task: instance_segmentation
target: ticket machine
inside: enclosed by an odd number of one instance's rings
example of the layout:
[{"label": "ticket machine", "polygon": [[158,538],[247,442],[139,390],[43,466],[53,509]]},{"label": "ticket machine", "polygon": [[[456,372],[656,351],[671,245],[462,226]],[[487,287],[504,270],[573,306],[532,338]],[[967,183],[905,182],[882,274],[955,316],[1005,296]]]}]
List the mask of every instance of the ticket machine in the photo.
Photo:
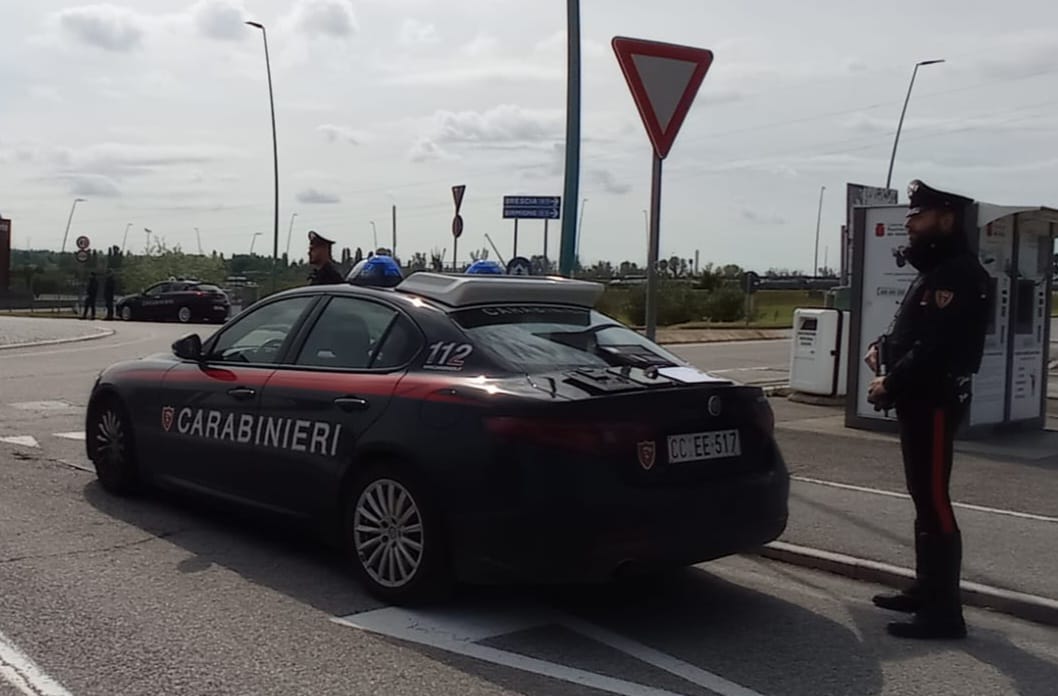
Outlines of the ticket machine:
[{"label": "ticket machine", "polygon": [[[997,429],[1015,427],[1043,429],[1045,422],[1054,240],[1058,218],[1057,210],[1038,207],[1009,207],[976,202],[966,210],[964,232],[991,279],[988,331],[980,371],[974,376],[971,409],[960,434],[961,438],[986,435]],[[888,330],[893,317],[916,272],[900,260],[898,248],[908,240],[903,225],[906,206],[886,205],[854,208],[853,220],[853,276],[851,298],[850,352],[845,422],[848,427],[895,431],[895,414],[875,411],[865,398],[867,385],[873,375],[861,359],[871,341]]]}]

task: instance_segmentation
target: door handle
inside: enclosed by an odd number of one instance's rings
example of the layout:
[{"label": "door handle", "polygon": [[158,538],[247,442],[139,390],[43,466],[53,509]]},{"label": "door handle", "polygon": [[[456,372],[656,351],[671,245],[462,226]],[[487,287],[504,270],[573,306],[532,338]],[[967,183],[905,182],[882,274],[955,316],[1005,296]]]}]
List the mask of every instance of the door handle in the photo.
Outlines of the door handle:
[{"label": "door handle", "polygon": [[237,387],[226,391],[229,395],[238,400],[247,400],[251,399],[256,395],[256,391],[254,389],[246,387]]},{"label": "door handle", "polygon": [[364,399],[353,396],[346,396],[344,397],[339,397],[334,399],[333,403],[344,411],[366,410],[369,406],[369,402]]}]

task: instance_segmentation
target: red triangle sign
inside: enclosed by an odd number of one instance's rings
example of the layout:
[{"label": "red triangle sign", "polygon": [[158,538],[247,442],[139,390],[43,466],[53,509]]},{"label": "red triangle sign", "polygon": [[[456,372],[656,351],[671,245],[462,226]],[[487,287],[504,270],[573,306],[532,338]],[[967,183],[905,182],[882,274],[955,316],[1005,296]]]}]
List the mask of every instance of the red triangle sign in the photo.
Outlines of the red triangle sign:
[{"label": "red triangle sign", "polygon": [[702,82],[713,61],[713,54],[710,50],[666,43],[621,37],[614,37],[612,45],[658,158],[665,158],[670,150]]}]

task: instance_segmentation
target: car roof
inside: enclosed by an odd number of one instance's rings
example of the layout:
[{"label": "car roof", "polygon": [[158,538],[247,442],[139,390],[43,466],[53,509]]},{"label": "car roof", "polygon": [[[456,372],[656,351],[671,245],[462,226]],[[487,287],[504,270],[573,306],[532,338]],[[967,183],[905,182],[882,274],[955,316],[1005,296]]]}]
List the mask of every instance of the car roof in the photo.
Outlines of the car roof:
[{"label": "car roof", "polygon": [[599,283],[548,276],[515,276],[450,274],[421,271],[411,274],[398,285],[392,288],[356,285],[345,283],[329,285],[299,287],[281,292],[277,296],[293,296],[325,292],[356,296],[394,299],[398,297],[409,300],[417,298],[446,310],[478,305],[519,303],[530,304],[560,304],[592,308],[604,290],[604,286]]}]

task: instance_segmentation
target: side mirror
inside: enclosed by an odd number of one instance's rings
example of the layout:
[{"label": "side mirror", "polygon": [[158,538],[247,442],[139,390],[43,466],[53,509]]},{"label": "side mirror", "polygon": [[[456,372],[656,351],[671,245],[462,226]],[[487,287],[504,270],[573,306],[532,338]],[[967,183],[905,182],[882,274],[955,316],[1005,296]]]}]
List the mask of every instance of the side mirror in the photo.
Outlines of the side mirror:
[{"label": "side mirror", "polygon": [[202,342],[198,334],[190,334],[179,339],[172,344],[172,350],[175,356],[181,359],[199,361],[203,359],[202,348]]}]

